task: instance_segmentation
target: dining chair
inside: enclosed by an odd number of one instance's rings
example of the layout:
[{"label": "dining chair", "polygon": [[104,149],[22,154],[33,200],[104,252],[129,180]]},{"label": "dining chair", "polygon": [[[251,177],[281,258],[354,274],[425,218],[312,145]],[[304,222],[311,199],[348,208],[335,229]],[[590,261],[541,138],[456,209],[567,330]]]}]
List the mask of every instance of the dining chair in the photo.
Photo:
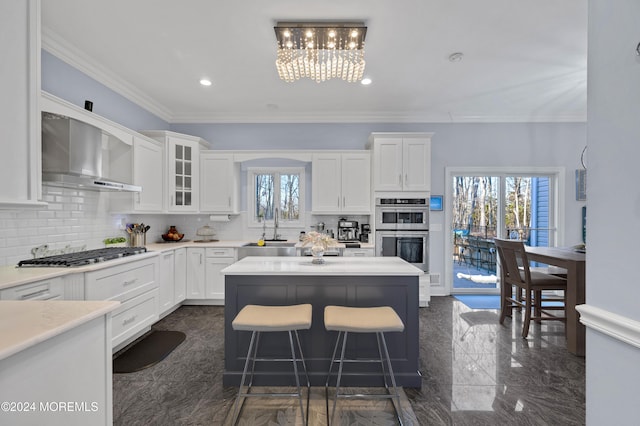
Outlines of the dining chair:
[{"label": "dining chair", "polygon": [[[499,321],[502,325],[507,315],[511,317],[513,308],[522,309],[524,313],[522,334],[523,338],[527,338],[531,320],[539,321],[544,320],[566,321],[566,315],[554,315],[549,311],[565,310],[567,282],[565,278],[559,277],[534,270],[530,267],[523,240],[507,240],[495,238],[495,244],[498,251],[501,269],[501,312]],[[546,290],[563,291],[563,297],[548,297],[542,298],[542,292]],[[555,304],[543,306],[543,302],[559,302],[564,302],[559,306]],[[524,292],[524,298],[519,296]]]}]

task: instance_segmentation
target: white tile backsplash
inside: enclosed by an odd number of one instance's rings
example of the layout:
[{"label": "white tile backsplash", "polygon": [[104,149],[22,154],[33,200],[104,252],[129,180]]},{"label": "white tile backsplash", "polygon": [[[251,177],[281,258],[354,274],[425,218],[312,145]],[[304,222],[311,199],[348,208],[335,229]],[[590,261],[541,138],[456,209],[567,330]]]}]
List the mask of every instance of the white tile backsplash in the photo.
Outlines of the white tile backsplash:
[{"label": "white tile backsplash", "polygon": [[89,249],[103,247],[102,239],[113,236],[124,235],[123,231],[119,229],[121,215],[111,215],[108,210],[108,193],[43,186],[43,200],[49,202],[48,206],[42,209],[8,210],[0,210],[0,265],[13,265],[22,260],[32,258],[31,249],[42,244],[48,244],[50,248],[62,248],[68,245],[73,247],[85,245]]},{"label": "white tile backsplash", "polygon": [[[172,214],[132,215],[110,214],[109,209],[109,193],[105,192],[86,191],[43,186],[43,199],[49,203],[45,209],[0,210],[0,265],[15,265],[18,261],[32,258],[31,252],[32,248],[46,243],[51,248],[76,247],[86,245],[87,249],[102,248],[104,238],[118,236],[127,236],[121,224],[132,223],[143,223],[151,226],[147,236],[147,243],[162,241],[161,234],[166,232],[171,225],[176,226],[187,240],[202,239],[195,233],[201,226],[208,225],[216,231],[215,238],[221,240],[239,240],[256,241],[262,236],[262,228],[247,227],[247,212],[231,216],[231,220],[227,222],[211,222],[208,214]],[[327,229],[331,229],[336,232],[339,215],[314,216],[309,213],[306,217],[305,226],[293,228],[281,227],[278,232],[283,239],[296,240],[301,231],[309,232],[316,223],[324,222]],[[350,220],[356,220],[362,223],[368,223],[370,216],[346,216]],[[266,237],[271,238],[273,234],[273,222],[267,224]]]}]

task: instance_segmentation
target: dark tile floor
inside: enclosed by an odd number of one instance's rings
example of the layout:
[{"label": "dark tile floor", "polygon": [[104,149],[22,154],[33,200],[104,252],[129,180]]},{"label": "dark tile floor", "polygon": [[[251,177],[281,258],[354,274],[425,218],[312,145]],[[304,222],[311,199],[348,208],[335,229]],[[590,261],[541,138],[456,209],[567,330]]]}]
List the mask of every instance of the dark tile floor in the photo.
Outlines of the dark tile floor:
[{"label": "dark tile floor", "polygon": [[[585,423],[585,359],[568,354],[564,345],[564,325],[553,322],[533,325],[527,340],[520,338],[520,314],[516,313],[513,320],[507,319],[504,326],[499,326],[497,310],[472,310],[452,297],[433,297],[429,308],[420,309],[421,340],[420,345],[421,369],[424,379],[422,389],[404,389],[420,425],[581,425]],[[148,369],[135,373],[113,375],[114,425],[222,425],[237,390],[222,387],[223,351],[223,311],[222,307],[184,306],[156,324],[153,328],[184,331],[188,337],[166,360]]]}]

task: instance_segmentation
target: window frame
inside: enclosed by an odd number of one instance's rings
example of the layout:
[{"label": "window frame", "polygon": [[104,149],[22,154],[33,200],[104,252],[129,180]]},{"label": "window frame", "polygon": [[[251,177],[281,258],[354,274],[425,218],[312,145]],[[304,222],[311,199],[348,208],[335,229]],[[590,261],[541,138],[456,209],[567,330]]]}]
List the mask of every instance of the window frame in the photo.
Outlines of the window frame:
[{"label": "window frame", "polygon": [[[261,174],[272,174],[276,176],[279,183],[280,181],[280,175],[287,174],[299,174],[299,207],[299,220],[290,220],[279,217],[279,228],[299,228],[305,226],[305,218],[306,214],[305,207],[305,183],[306,179],[304,167],[249,167],[247,170],[247,186],[248,190],[247,211],[247,223],[249,228],[257,228],[263,226],[263,222],[252,215],[256,211],[255,196],[256,186],[255,188],[256,175]],[[280,206],[280,184],[274,186],[278,189],[274,195],[274,204]],[[271,219],[269,222],[274,223]]]}]

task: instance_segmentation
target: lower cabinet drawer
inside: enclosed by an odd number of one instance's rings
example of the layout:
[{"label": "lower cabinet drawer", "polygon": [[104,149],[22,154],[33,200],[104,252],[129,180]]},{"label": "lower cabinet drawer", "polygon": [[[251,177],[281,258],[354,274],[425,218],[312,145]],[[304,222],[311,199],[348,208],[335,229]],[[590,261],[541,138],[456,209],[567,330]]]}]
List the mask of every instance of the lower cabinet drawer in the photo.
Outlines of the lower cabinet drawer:
[{"label": "lower cabinet drawer", "polygon": [[135,262],[86,274],[85,287],[86,300],[117,300],[124,301],[133,296],[140,293],[142,289],[146,287],[157,286],[155,269],[156,259],[148,261]]},{"label": "lower cabinet drawer", "polygon": [[234,248],[206,248],[206,257],[233,257],[235,256],[234,252]]},{"label": "lower cabinet drawer", "polygon": [[157,306],[158,302],[158,290],[154,289],[129,300],[123,303],[114,313],[112,317],[112,346],[116,346],[146,327],[151,325],[158,320]]},{"label": "lower cabinet drawer", "polygon": [[64,286],[63,279],[59,277],[51,279],[36,282],[5,289],[0,291],[0,299],[5,300],[47,300],[64,299]]}]

